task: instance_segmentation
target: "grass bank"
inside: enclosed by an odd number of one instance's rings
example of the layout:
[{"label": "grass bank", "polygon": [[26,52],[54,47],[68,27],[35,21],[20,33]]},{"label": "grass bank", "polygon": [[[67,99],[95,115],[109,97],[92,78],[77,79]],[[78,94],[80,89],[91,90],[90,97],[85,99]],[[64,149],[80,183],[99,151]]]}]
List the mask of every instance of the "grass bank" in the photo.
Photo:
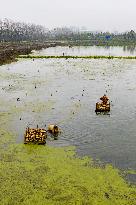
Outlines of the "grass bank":
[{"label": "grass bank", "polygon": [[30,145],[25,145],[13,143],[15,137],[3,130],[0,130],[1,135],[0,146],[0,197],[1,201],[0,204],[5,205],[44,205],[42,204],[51,205],[61,205],[75,204],[79,205],[83,204],[90,205],[132,205],[136,204],[136,187],[128,185],[120,175],[118,170],[109,165],[102,168],[94,165],[93,161],[87,157],[81,158],[76,157],[74,149],[72,147],[62,148],[54,148],[46,146]]},{"label": "grass bank", "polygon": [[80,59],[78,58],[83,59],[136,59],[136,56],[98,56],[100,55],[96,56],[41,56],[25,55],[20,55],[19,58],[23,58],[36,59],[44,59],[55,58],[60,59],[58,58],[70,59],[68,58],[76,59]]}]

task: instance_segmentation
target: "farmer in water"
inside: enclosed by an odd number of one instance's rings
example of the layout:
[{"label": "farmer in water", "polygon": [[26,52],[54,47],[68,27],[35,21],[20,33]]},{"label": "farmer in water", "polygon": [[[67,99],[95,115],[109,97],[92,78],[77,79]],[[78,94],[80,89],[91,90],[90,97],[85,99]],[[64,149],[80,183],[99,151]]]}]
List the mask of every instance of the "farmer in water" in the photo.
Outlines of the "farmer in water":
[{"label": "farmer in water", "polygon": [[102,100],[102,105],[106,106],[109,100],[109,99],[106,95],[105,93],[104,96],[103,96],[99,99]]}]

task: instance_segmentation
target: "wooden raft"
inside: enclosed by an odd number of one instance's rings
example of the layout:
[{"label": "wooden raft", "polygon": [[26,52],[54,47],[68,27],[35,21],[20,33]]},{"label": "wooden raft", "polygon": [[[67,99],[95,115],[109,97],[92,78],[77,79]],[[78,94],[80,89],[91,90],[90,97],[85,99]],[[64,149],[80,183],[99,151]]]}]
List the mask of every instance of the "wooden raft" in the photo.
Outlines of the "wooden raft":
[{"label": "wooden raft", "polygon": [[96,103],[96,108],[95,112],[109,112],[110,110],[110,103],[109,102],[105,105],[102,103],[98,103],[100,102]]},{"label": "wooden raft", "polygon": [[36,128],[28,128],[30,127],[26,128],[26,131],[24,135],[24,142],[25,144],[30,143],[44,144],[46,143],[47,133],[45,129],[38,128],[34,129]]}]

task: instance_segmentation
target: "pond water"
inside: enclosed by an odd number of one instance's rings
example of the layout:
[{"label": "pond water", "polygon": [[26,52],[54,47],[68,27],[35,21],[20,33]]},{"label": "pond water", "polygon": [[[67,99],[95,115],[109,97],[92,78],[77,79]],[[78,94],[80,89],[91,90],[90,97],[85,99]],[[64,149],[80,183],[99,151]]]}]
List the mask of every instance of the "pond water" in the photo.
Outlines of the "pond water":
[{"label": "pond water", "polygon": [[80,56],[90,56],[97,55],[102,56],[100,55],[111,56],[136,56],[136,49],[135,45],[133,48],[132,46],[128,47],[124,46],[125,47],[118,46],[114,47],[116,46],[101,47],[103,46],[86,46],[88,47],[81,46],[77,46],[69,48],[70,47],[65,47],[57,46],[52,48],[52,47],[45,49],[39,50],[41,51],[33,51],[33,54],[36,55],[56,55],[54,56],[61,55],[70,55],[75,56],[73,55]]},{"label": "pond water", "polygon": [[[59,135],[58,140],[54,140],[52,137],[48,136],[47,144],[53,146],[76,146],[77,153],[82,156],[87,155],[106,163],[111,163],[115,166],[124,169],[136,169],[136,80],[136,60],[132,60],[114,59],[110,60],[106,59],[47,59],[27,59],[23,59],[9,65],[1,66],[0,83],[0,94],[1,114],[7,112],[11,115],[12,120],[6,124],[0,122],[1,127],[6,126],[8,130],[17,135],[17,143],[23,143],[23,136],[26,126],[35,127],[39,124],[39,127],[54,123],[58,124],[62,131],[61,135]],[[95,112],[95,104],[105,92],[109,97],[111,102],[111,110],[109,114],[101,114],[97,115]],[[52,50],[55,53],[58,48],[49,48],[48,51]],[[16,101],[19,96],[20,101]]]}]

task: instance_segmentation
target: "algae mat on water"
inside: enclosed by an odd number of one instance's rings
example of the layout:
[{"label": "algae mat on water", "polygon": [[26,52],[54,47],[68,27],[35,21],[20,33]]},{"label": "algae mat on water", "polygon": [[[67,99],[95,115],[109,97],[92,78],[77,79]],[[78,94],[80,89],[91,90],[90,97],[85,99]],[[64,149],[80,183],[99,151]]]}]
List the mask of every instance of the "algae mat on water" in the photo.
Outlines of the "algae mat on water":
[{"label": "algae mat on water", "polygon": [[103,168],[94,166],[93,161],[87,157],[82,158],[75,157],[75,153],[74,148],[70,147],[64,148],[55,148],[46,146],[30,145],[25,145],[15,144],[13,141],[14,137],[2,130],[1,129],[0,154],[0,205],[48,205],[75,204],[79,205],[83,204],[94,205],[136,205],[136,190],[135,186],[129,186],[119,174],[118,170],[109,165]]},{"label": "algae mat on water", "polygon": [[101,56],[103,55],[99,56],[101,55],[89,56],[73,56],[69,55],[57,56],[52,56],[46,55],[42,56],[26,55],[21,55],[17,58],[21,58],[28,59],[26,58],[31,59],[47,59],[51,58],[62,59],[60,58],[69,59],[69,58],[76,59],[80,59],[78,58],[85,59],[136,59],[136,56]]}]

